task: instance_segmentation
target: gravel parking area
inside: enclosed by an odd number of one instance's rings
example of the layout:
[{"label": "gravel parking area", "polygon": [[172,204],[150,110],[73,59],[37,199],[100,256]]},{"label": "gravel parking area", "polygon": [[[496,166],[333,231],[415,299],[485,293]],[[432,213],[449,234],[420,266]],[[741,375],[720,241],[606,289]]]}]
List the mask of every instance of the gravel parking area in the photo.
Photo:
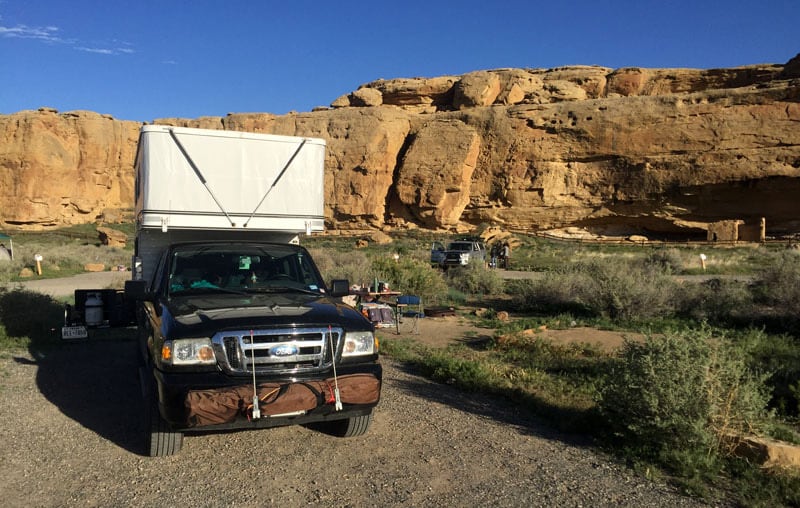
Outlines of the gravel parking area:
[{"label": "gravel parking area", "polygon": [[165,458],[143,457],[141,405],[135,364],[134,343],[129,340],[92,340],[65,344],[46,353],[23,352],[0,360],[0,391],[5,408],[0,414],[0,488],[5,506],[307,506],[575,506],[688,507],[705,505],[664,485],[642,479],[574,438],[559,435],[502,403],[426,380],[385,358],[385,389],[369,433],[353,439],[335,438],[304,427],[189,435],[180,454]]},{"label": "gravel parking area", "polygon": [[88,272],[69,277],[46,279],[33,279],[24,281],[7,283],[0,283],[9,289],[20,288],[47,294],[56,298],[73,296],[76,289],[97,289],[114,288],[119,289],[123,288],[126,280],[130,280],[131,276],[130,272],[103,271],[105,272]]}]

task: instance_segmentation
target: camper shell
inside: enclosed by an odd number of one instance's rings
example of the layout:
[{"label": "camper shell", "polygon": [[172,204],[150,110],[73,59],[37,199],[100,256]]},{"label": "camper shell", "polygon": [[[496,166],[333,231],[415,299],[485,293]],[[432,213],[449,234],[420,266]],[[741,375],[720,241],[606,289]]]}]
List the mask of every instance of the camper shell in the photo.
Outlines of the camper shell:
[{"label": "camper shell", "polygon": [[348,292],[348,281],[336,281],[326,284],[308,252],[298,244],[300,236],[324,229],[324,139],[148,125],[141,128],[136,160],[136,239],[131,281],[126,282],[125,298],[136,302],[143,394],[149,402],[147,446],[150,455],[169,455],[180,450],[183,433],[198,430],[254,428],[317,422],[333,434],[347,437],[362,434],[369,428],[372,411],[379,401],[382,376],[373,326],[361,313],[340,301]]},{"label": "camper shell", "polygon": [[142,263],[143,272],[135,274],[135,278],[149,279],[158,256],[168,244],[206,239],[213,235],[214,241],[263,240],[282,242],[296,241],[299,234],[324,231],[324,164],[326,143],[323,139],[260,134],[241,132],[148,125],[141,128],[135,163],[136,176],[135,203],[137,229],[136,252]]}]

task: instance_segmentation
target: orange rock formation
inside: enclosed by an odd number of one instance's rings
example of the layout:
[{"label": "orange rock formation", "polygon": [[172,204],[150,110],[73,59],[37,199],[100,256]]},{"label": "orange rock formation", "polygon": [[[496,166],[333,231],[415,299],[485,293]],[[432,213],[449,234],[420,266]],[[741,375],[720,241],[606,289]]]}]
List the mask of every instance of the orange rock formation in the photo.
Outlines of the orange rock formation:
[{"label": "orange rock formation", "polygon": [[[159,119],[154,123],[326,138],[329,147],[326,163],[326,217],[332,229],[418,227],[465,231],[484,222],[521,232],[577,225],[595,230],[675,234],[701,231],[705,223],[726,219],[752,222],[766,216],[768,234],[800,231],[800,207],[796,198],[800,189],[800,55],[784,65],[759,65],[713,70],[576,67],[549,69],[499,69],[454,76],[374,81],[312,112],[281,115],[243,113],[193,119]],[[44,108],[0,116],[0,229],[36,228],[113,219],[133,206],[133,164],[139,124],[84,111],[61,113]]]}]

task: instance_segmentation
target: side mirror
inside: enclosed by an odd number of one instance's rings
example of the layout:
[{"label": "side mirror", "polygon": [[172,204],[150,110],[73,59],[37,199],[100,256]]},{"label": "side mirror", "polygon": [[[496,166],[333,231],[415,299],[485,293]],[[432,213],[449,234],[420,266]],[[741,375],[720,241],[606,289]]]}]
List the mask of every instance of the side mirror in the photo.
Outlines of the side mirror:
[{"label": "side mirror", "polygon": [[349,280],[345,279],[337,279],[331,281],[331,285],[330,292],[331,296],[335,297],[339,297],[348,296],[350,292],[350,287]]},{"label": "side mirror", "polygon": [[142,280],[126,280],[125,283],[124,293],[127,300],[138,301],[151,299],[153,295],[146,291],[146,281]]}]

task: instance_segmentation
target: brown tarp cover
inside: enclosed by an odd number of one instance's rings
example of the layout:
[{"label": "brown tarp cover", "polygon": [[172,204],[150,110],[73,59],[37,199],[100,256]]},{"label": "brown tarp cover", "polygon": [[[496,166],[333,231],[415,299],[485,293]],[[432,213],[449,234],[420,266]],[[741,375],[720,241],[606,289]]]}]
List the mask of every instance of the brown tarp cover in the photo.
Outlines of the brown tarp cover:
[{"label": "brown tarp cover", "polygon": [[[308,411],[325,404],[335,403],[334,390],[337,384],[331,379],[281,384],[277,383],[265,383],[257,385],[257,392],[260,403],[259,407],[262,415],[271,416],[302,411]],[[201,426],[233,422],[240,414],[249,418],[252,413],[253,387],[246,385],[236,387],[196,391],[189,391],[185,404],[188,411],[188,422],[190,426]],[[378,402],[380,394],[380,382],[375,376],[368,374],[355,374],[338,377],[338,386],[342,403],[347,404],[373,404]]]}]

